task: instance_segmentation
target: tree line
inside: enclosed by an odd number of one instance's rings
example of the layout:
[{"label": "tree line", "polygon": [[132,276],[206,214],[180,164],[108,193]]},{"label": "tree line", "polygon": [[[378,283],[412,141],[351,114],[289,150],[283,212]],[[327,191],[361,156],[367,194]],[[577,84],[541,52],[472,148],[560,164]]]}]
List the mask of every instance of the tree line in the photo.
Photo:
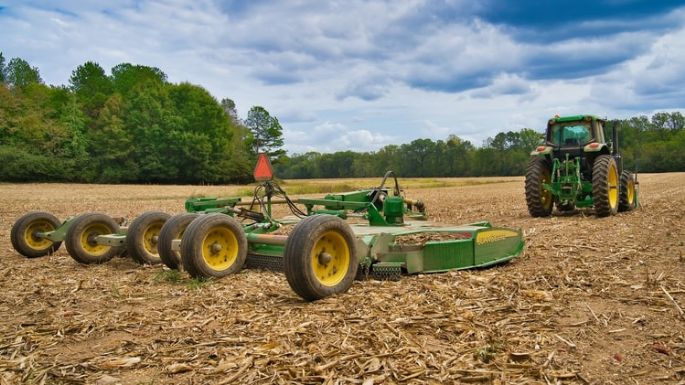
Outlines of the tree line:
[{"label": "tree line", "polygon": [[[285,178],[363,177],[384,175],[385,170],[393,170],[399,175],[410,177],[516,176],[524,174],[530,152],[543,140],[543,128],[539,131],[524,127],[519,131],[502,132],[486,140],[479,148],[470,142],[453,135],[444,140],[418,139],[407,144],[386,146],[378,151],[361,153],[349,151],[330,153],[309,152],[284,158],[277,167],[278,175]],[[680,112],[658,112],[651,117],[641,116],[617,121],[619,129],[619,146],[626,168],[640,172],[660,172],[685,171],[685,119]],[[606,138],[612,138],[608,132]]]},{"label": "tree line", "polygon": [[97,63],[87,62],[72,71],[68,86],[49,86],[44,84],[38,70],[23,59],[14,58],[7,63],[0,52],[0,181],[52,181],[118,183],[185,183],[192,184],[242,182],[249,181],[255,157],[255,144],[279,156],[283,142],[281,124],[261,106],[251,108],[245,122],[238,119],[234,101],[227,99],[218,101],[203,88],[189,83],[172,84],[159,68],[123,63],[112,68],[110,75]]},{"label": "tree line", "polygon": [[[202,87],[188,83],[172,84],[159,68],[123,63],[112,68],[109,74],[96,62],[87,62],[73,70],[67,86],[44,85],[38,69],[19,57],[7,62],[0,51],[0,181],[53,181],[99,183],[157,183],[210,184],[250,182],[257,151],[267,151],[271,156],[279,178],[321,178],[381,176],[387,169],[408,177],[437,177],[522,175],[531,150],[541,142],[542,132],[528,128],[499,133],[479,146],[453,135],[444,140],[418,139],[406,144],[386,146],[374,152],[352,152],[285,154],[281,123],[263,107],[255,106],[250,109],[245,120],[239,119],[234,101],[227,98],[218,101]],[[626,167],[643,172],[685,171],[685,120],[679,112],[659,112],[650,117],[640,116],[620,121],[622,150]]]}]

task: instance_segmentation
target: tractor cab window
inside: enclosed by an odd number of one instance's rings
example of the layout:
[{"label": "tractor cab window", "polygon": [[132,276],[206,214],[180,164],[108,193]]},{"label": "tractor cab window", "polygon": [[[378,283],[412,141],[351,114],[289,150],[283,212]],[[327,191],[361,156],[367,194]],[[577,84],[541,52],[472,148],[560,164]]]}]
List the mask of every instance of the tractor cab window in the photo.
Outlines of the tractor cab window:
[{"label": "tractor cab window", "polygon": [[552,145],[562,147],[577,147],[585,144],[591,140],[592,138],[590,126],[590,122],[574,122],[570,123],[557,123],[553,125],[549,131],[549,135],[548,140]]}]

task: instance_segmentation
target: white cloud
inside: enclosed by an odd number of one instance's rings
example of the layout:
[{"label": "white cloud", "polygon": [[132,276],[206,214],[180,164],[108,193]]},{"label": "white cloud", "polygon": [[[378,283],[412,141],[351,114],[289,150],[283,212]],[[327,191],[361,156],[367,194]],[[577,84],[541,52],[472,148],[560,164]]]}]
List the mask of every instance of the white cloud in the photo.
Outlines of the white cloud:
[{"label": "white cloud", "polygon": [[[280,119],[285,128],[286,147],[290,152],[343,150],[372,151],[384,145],[407,143],[420,136],[441,139],[452,133],[477,144],[500,131],[540,127],[555,113],[592,113],[611,116],[650,112],[655,109],[684,108],[685,54],[685,11],[669,12],[668,23],[681,27],[665,30],[651,30],[565,38],[558,41],[519,41],[510,29],[470,15],[474,2],[465,1],[448,3],[453,15],[435,14],[435,3],[423,1],[244,2],[240,11],[221,1],[148,0],[116,2],[67,0],[55,5],[54,1],[10,2],[0,13],[0,30],[5,58],[22,57],[38,67],[48,84],[65,84],[75,67],[91,59],[108,69],[124,61],[161,68],[172,82],[188,81],[205,87],[218,99],[230,97],[243,117],[252,105],[261,105]],[[651,18],[648,23],[655,26],[657,18]]]},{"label": "white cloud", "polygon": [[371,132],[370,130],[359,128],[352,128],[340,123],[324,122],[306,131],[288,130],[284,133],[287,142],[292,142],[289,146],[294,153],[303,153],[312,151],[319,152],[331,152],[344,150],[363,151],[373,151],[385,145],[392,143],[394,138],[390,136],[378,133]]}]

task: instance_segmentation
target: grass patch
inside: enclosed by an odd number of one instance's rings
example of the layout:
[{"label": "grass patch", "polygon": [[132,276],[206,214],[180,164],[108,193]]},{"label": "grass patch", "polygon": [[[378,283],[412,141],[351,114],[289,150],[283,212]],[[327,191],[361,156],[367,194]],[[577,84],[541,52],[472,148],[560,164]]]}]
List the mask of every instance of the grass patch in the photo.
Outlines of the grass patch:
[{"label": "grass patch", "polygon": [[168,270],[163,270],[156,274],[153,279],[156,282],[164,282],[175,283],[173,284],[179,283],[182,279],[182,275],[180,271],[173,269]]},{"label": "grass patch", "polygon": [[205,278],[199,277],[197,278],[192,278],[188,281],[187,286],[189,289],[194,290],[198,290],[210,284],[213,280],[212,278]]}]

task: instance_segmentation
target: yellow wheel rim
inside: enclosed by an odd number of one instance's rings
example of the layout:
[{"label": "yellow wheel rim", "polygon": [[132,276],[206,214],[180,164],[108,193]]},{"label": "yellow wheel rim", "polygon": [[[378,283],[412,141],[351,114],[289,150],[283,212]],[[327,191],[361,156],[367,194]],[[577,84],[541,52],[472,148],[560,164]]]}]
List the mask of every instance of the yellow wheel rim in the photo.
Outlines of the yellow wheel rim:
[{"label": "yellow wheel rim", "polygon": [[608,192],[609,203],[611,208],[617,207],[618,201],[618,176],[616,167],[614,163],[610,163],[609,171],[607,176]]},{"label": "yellow wheel rim", "polygon": [[211,268],[218,271],[225,270],[235,263],[239,252],[238,240],[233,231],[229,228],[221,226],[212,227],[202,241],[202,256],[207,265]]},{"label": "yellow wheel rim", "polygon": [[96,236],[110,234],[112,231],[104,223],[92,223],[85,228],[81,235],[80,239],[83,250],[92,256],[100,256],[108,252],[111,246],[97,244]]},{"label": "yellow wheel rim", "polygon": [[540,191],[541,201],[545,209],[549,209],[553,203],[552,193],[544,188],[544,184],[550,184],[551,180],[550,172],[546,169],[542,172],[540,186]]},{"label": "yellow wheel rim", "polygon": [[631,178],[628,183],[627,188],[627,201],[628,205],[632,206],[634,204],[635,194],[635,187],[634,182]]},{"label": "yellow wheel rim", "polygon": [[54,225],[48,221],[44,220],[38,220],[33,222],[27,226],[24,232],[24,240],[26,244],[31,248],[37,250],[42,250],[47,248],[51,246],[53,242],[46,238],[38,237],[36,233],[42,233],[52,231],[56,230],[55,229]]},{"label": "yellow wheel rim", "polygon": [[350,249],[344,237],[338,232],[331,230],[324,233],[317,239],[311,253],[311,263],[314,275],[319,282],[325,286],[334,286],[340,283],[346,275],[349,268],[350,260]]},{"label": "yellow wheel rim", "polygon": [[154,255],[158,255],[158,240],[163,224],[162,220],[158,222],[155,222],[146,228],[143,234],[143,241],[145,250]]}]

